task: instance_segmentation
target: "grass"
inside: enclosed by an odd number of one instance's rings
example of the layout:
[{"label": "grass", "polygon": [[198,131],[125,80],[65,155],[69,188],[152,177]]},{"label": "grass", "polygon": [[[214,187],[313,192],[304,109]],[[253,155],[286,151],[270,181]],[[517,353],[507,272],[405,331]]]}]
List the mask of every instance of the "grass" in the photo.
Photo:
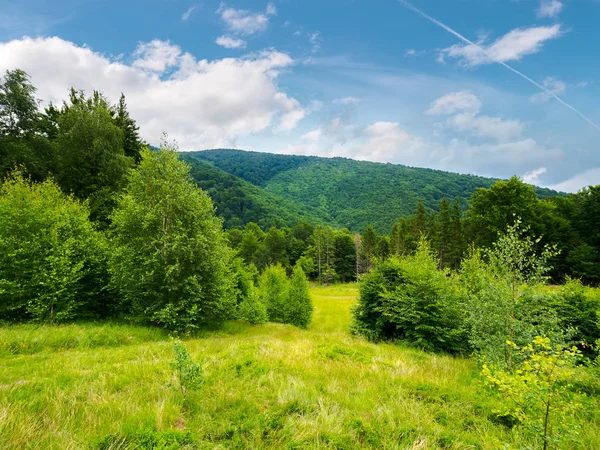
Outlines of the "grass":
[{"label": "grass", "polygon": [[[173,360],[172,343],[161,330],[116,324],[90,324],[59,326],[20,325],[0,328],[0,449],[74,449],[85,448],[108,449],[320,448],[449,449],[499,449],[506,443],[519,449],[518,437],[492,413],[502,400],[484,390],[475,364],[469,360],[431,354],[395,345],[369,343],[348,334],[352,307],[358,291],[355,285],[311,288],[315,308],[314,321],[307,331],[276,323],[257,327],[232,321],[216,331],[206,331],[184,342],[193,358],[202,364],[205,381],[200,391],[190,393],[186,401],[168,385],[174,381],[168,364]],[[573,443],[572,448],[600,448],[600,417],[597,398],[589,396],[580,443]]]}]

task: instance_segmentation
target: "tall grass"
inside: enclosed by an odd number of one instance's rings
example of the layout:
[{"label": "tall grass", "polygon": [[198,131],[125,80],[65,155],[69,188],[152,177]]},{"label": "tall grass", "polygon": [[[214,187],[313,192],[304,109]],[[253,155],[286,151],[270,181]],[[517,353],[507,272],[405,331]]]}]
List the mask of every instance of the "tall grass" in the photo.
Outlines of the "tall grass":
[{"label": "tall grass", "polygon": [[[350,308],[357,294],[355,285],[311,288],[315,309],[313,322],[307,331],[280,324],[255,326],[234,322],[184,341],[193,359],[202,364],[205,380],[201,391],[190,393],[185,401],[168,386],[173,380],[168,363],[173,360],[172,343],[162,331],[115,324],[88,324],[56,327],[25,325],[0,328],[0,448],[76,449],[81,448],[123,449],[128,448],[269,448],[498,449],[509,443],[513,449],[525,446],[493,412],[503,399],[491,397],[481,384],[476,366],[469,360],[431,354],[390,344],[372,344],[349,335]],[[600,421],[597,398],[590,396],[581,443],[573,443],[573,448],[600,448]]]}]

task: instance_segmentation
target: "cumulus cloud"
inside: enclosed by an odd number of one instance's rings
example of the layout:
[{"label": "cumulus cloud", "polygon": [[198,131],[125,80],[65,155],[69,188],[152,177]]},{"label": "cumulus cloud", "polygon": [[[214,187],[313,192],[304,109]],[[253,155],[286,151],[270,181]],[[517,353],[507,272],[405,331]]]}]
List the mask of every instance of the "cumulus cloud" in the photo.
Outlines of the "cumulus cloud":
[{"label": "cumulus cloud", "polygon": [[182,52],[180,47],[176,45],[172,45],[169,41],[162,41],[155,39],[148,43],[140,43],[133,54],[134,59],[133,66],[141,69],[159,73],[163,73],[167,69],[176,65]]},{"label": "cumulus cloud", "polygon": [[151,143],[157,143],[163,130],[176,139],[183,150],[222,145],[234,142],[238,137],[260,132],[270,127],[283,131],[292,129],[306,113],[299,102],[279,90],[277,84],[277,73],[293,64],[293,60],[286,54],[270,51],[239,58],[229,58],[211,61],[199,60],[169,42],[155,41],[140,45],[128,63],[111,59],[88,48],[55,37],[51,38],[25,38],[0,44],[0,72],[10,69],[21,68],[30,74],[38,95],[45,101],[60,102],[67,97],[70,86],[90,92],[95,89],[102,91],[114,101],[124,91],[132,115],[139,123],[143,137]]},{"label": "cumulus cloud", "polygon": [[553,97],[553,95],[559,95],[565,92],[567,85],[563,81],[556,79],[552,77],[546,77],[542,83],[543,86],[546,90],[533,95],[530,99],[533,102],[543,101],[547,101]]},{"label": "cumulus cloud", "polygon": [[478,97],[469,91],[458,91],[443,96],[434,101],[427,110],[427,114],[436,116],[447,115],[453,115],[444,122],[449,127],[457,131],[466,132],[473,136],[484,138],[491,138],[500,142],[506,142],[520,138],[525,126],[519,120],[508,120],[496,117],[492,117],[480,114],[481,103]]},{"label": "cumulus cloud", "polygon": [[537,53],[542,49],[544,42],[557,38],[562,34],[559,23],[551,26],[545,26],[522,29],[515,29],[488,45],[483,41],[478,41],[476,45],[472,44],[457,44],[442,50],[440,54],[441,58],[448,57],[457,59],[460,64],[467,67],[472,67],[484,64],[497,63],[503,63],[520,60],[527,55]]},{"label": "cumulus cloud", "polygon": [[273,5],[267,6],[267,11],[264,13],[254,13],[247,10],[231,8],[222,2],[217,12],[221,17],[227,28],[231,32],[243,35],[251,35],[265,31],[268,26],[269,20],[268,15],[276,12]]},{"label": "cumulus cloud", "polygon": [[479,112],[481,106],[481,102],[475,95],[468,91],[458,91],[443,96],[435,100],[427,111],[427,114],[432,115],[446,115],[453,114],[457,112],[462,112],[475,113]]},{"label": "cumulus cloud", "polygon": [[216,44],[222,47],[230,49],[245,49],[247,44],[245,40],[235,38],[231,36],[227,35],[222,35],[215,40]]},{"label": "cumulus cloud", "polygon": [[538,17],[543,18],[554,18],[558,16],[561,11],[563,7],[563,3],[559,0],[541,0],[537,13]]}]

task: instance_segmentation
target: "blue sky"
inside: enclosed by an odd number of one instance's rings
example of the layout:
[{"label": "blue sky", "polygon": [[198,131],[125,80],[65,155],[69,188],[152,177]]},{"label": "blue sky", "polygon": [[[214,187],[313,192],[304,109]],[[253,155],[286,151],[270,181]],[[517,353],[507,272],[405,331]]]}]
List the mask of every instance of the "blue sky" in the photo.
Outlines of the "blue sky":
[{"label": "blue sky", "polygon": [[147,141],[157,144],[164,130],[183,150],[228,147],[283,153],[335,156],[394,163],[505,178],[515,174],[532,183],[574,192],[588,184],[600,184],[600,78],[600,61],[598,57],[600,0],[387,0],[284,0],[260,1],[166,0],[126,1],[66,0],[55,2],[36,0],[0,1],[0,71],[19,67],[29,72],[43,102],[61,102],[70,86],[88,91],[99,89],[116,101],[123,91]]}]

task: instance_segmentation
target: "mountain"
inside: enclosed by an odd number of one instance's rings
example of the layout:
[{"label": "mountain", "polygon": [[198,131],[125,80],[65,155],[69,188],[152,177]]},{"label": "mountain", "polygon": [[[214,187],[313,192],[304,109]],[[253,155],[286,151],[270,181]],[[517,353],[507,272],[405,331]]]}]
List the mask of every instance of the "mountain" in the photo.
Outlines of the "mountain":
[{"label": "mountain", "polygon": [[[208,167],[213,168],[220,178],[233,185],[237,183],[238,192],[249,198],[269,217],[275,217],[289,224],[288,220],[301,219],[319,223],[327,223],[335,227],[345,227],[358,232],[370,223],[379,233],[389,233],[394,222],[415,212],[417,202],[421,200],[428,210],[437,210],[440,201],[444,196],[450,200],[459,198],[464,208],[475,190],[491,186],[497,179],[399,165],[358,161],[345,158],[325,158],[310,156],[283,155],[226,149],[218,149],[185,153],[185,158],[190,161],[209,163],[204,168],[206,178],[204,183],[210,183]],[[541,198],[560,194],[548,189],[535,188]],[[236,216],[237,207],[229,208],[229,215]],[[227,179],[225,174],[235,178]]]},{"label": "mountain", "polygon": [[241,227],[250,222],[255,222],[265,229],[272,225],[283,226],[293,226],[300,220],[316,224],[325,222],[320,216],[320,212],[305,206],[298,206],[288,200],[226,172],[205,161],[190,154],[182,153],[182,157],[191,167],[191,174],[198,186],[207,192],[215,203],[217,215],[224,220],[224,228],[232,228]]}]

